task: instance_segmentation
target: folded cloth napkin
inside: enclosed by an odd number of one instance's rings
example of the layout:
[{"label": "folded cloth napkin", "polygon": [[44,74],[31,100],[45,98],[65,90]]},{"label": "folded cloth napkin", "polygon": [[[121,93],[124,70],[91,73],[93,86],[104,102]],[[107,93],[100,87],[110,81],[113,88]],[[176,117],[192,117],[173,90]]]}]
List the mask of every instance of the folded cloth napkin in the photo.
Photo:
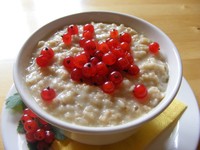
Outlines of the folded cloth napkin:
[{"label": "folded cloth napkin", "polygon": [[178,100],[175,99],[167,108],[164,112],[155,118],[151,121],[150,121],[140,128],[135,134],[128,138],[122,141],[113,144],[100,146],[88,145],[77,142],[74,141],[69,139],[62,141],[56,141],[52,144],[51,149],[54,150],[130,150],[134,149],[137,150],[141,150],[146,149],[151,142],[159,136],[162,132],[163,131],[178,120],[181,116],[187,107],[187,106]]}]

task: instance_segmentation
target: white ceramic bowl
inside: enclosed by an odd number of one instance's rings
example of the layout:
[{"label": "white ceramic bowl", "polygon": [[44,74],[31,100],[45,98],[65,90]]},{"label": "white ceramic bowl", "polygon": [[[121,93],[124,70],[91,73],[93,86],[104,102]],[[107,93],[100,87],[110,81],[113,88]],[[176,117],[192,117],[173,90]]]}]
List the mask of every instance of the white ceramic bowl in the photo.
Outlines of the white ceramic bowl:
[{"label": "white ceramic bowl", "polygon": [[[16,64],[14,66],[14,82],[16,87],[18,91],[22,97],[25,104],[31,109],[39,116],[55,126],[62,129],[65,134],[70,138],[79,142],[84,143],[97,145],[113,143],[119,141],[128,137],[134,133],[138,127],[142,125],[146,122],[152,119],[162,112],[171,102],[176,95],[178,91],[181,82],[182,76],[182,69],[181,60],[178,51],[173,43],[166,34],[156,27],[148,22],[136,17],[128,15],[118,13],[108,12],[85,12],[64,17],[54,21],[42,27],[38,30],[26,41],[21,50],[17,58]],[[29,62],[35,47],[39,41],[45,38],[48,34],[60,29],[66,25],[75,24],[82,24],[92,22],[90,21],[99,22],[122,24],[129,26],[153,40],[158,42],[162,48],[161,52],[165,57],[169,67],[169,80],[166,92],[165,98],[151,111],[147,114],[133,121],[121,125],[109,127],[88,127],[71,124],[60,120],[50,115],[41,108],[39,106],[35,101],[32,96],[25,82],[25,70],[29,64]]]}]

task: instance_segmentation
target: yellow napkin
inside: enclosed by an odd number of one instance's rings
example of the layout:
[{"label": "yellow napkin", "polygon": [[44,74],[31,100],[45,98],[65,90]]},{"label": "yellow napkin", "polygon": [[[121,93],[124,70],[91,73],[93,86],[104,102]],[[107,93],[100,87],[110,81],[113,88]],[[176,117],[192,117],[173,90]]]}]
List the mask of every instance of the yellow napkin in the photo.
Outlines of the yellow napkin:
[{"label": "yellow napkin", "polygon": [[108,145],[98,146],[82,144],[69,139],[62,141],[56,141],[52,144],[51,149],[54,150],[129,150],[133,149],[138,150],[142,150],[146,148],[157,136],[159,136],[162,131],[163,131],[179,119],[187,107],[187,106],[178,100],[175,99],[168,107],[164,112],[140,128],[140,130],[130,137],[120,142]]}]

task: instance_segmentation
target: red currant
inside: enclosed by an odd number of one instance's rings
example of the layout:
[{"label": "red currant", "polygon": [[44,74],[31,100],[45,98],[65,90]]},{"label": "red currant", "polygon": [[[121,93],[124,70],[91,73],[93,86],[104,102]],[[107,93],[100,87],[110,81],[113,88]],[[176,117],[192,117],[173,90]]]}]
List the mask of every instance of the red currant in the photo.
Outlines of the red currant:
[{"label": "red currant", "polygon": [[103,52],[102,52],[98,50],[96,50],[95,54],[94,52],[94,57],[99,58],[97,59],[102,60],[103,54],[104,56]]},{"label": "red currant", "polygon": [[69,70],[72,70],[74,67],[74,57],[70,56],[66,56],[68,57],[64,58],[63,63],[64,67]]},{"label": "red currant", "polygon": [[100,44],[99,42],[98,49],[99,50],[103,53],[107,53],[109,50],[109,48],[106,42],[101,42]]},{"label": "red currant", "polygon": [[131,64],[134,62],[133,57],[131,53],[128,52],[124,54],[126,55],[124,56],[129,62]]},{"label": "red currant", "polygon": [[149,47],[149,51],[155,54],[158,53],[158,52],[160,48],[159,44],[156,42],[154,42],[150,44]]},{"label": "red currant", "polygon": [[118,39],[117,39],[109,38],[111,39],[107,39],[106,42],[107,44],[110,49],[118,47],[120,43],[119,43]]},{"label": "red currant", "polygon": [[85,24],[83,28],[83,31],[88,31],[92,33],[94,33],[94,26],[91,24]]},{"label": "red currant", "polygon": [[37,150],[49,150],[49,143],[47,143],[43,141],[39,141],[37,144]]},{"label": "red currant", "polygon": [[118,38],[118,33],[119,35],[118,30],[114,29],[110,31],[110,38],[114,38],[112,39]]},{"label": "red currant", "polygon": [[55,90],[49,87],[48,87],[44,89],[43,89],[41,93],[41,96],[43,100],[49,102],[53,100],[56,96],[56,94]]},{"label": "red currant", "polygon": [[87,40],[89,41],[86,41],[83,48],[84,48],[84,51],[93,56],[95,52],[96,48],[96,44],[95,41],[91,40]]},{"label": "red currant", "polygon": [[80,47],[84,47],[85,42],[89,39],[87,39],[84,37],[82,37],[79,41],[79,43]]},{"label": "red currant", "polygon": [[27,132],[25,135],[27,141],[31,143],[37,142],[36,141],[34,137],[34,134],[31,132]]},{"label": "red currant", "polygon": [[72,35],[78,34],[78,29],[77,25],[70,25],[67,29],[68,33]]},{"label": "red currant", "polygon": [[65,33],[62,37],[62,39],[65,45],[69,46],[69,44],[70,46],[72,42],[72,38],[70,33]]},{"label": "red currant", "polygon": [[47,48],[42,49],[41,54],[42,55],[48,58],[48,59],[52,59],[54,56],[54,52],[51,48],[45,47]]},{"label": "red currant", "polygon": [[23,111],[23,114],[27,114],[29,116],[33,119],[37,117],[37,116],[31,109],[27,108],[26,107]]},{"label": "red currant", "polygon": [[105,63],[101,61],[100,63],[99,61],[96,65],[97,74],[103,76],[107,75],[109,70]]},{"label": "red currant", "polygon": [[102,61],[107,65],[112,65],[116,62],[117,58],[116,57],[112,52],[107,52],[109,53],[105,53],[102,58]]},{"label": "red currant", "polygon": [[49,130],[45,131],[45,139],[44,140],[45,142],[50,144],[51,143],[54,141],[55,137],[54,133],[51,131],[47,131]]},{"label": "red currant", "polygon": [[102,76],[102,75],[97,74],[93,77],[93,81],[92,81],[94,85],[98,85],[99,86],[106,82],[107,80],[106,76]]},{"label": "red currant", "polygon": [[42,55],[38,55],[40,56],[36,57],[36,62],[39,67],[45,67],[49,66],[50,62],[50,58],[49,60],[46,56]]},{"label": "red currant", "polygon": [[120,40],[119,38],[120,42],[124,42],[131,43],[131,41],[132,39],[130,34],[125,32],[124,32],[120,34]]},{"label": "red currant", "polygon": [[46,130],[45,131],[53,129],[51,128],[53,127],[49,124],[43,124],[42,127],[42,129]]},{"label": "red currant", "polygon": [[82,72],[82,70],[77,68],[74,68],[71,72],[71,79],[77,82],[78,82],[82,81],[83,77]]},{"label": "red currant", "polygon": [[89,40],[93,39],[94,35],[94,34],[89,31],[84,31],[82,36],[84,36],[82,37],[86,39]]},{"label": "red currant", "polygon": [[131,75],[135,76],[139,74],[140,70],[138,66],[134,64],[131,64],[129,68],[128,69],[128,73]]},{"label": "red currant", "polygon": [[92,65],[96,65],[99,61],[100,60],[96,57],[92,57],[91,56],[90,61],[92,64]]},{"label": "red currant", "polygon": [[97,71],[96,68],[92,63],[89,62],[85,64],[82,69],[82,73],[84,77],[94,77],[95,76]]},{"label": "red currant", "polygon": [[139,84],[135,85],[135,86],[133,90],[133,94],[136,98],[141,99],[145,98],[147,96],[148,92],[146,87],[144,87],[146,86],[142,84]]},{"label": "red currant", "polygon": [[74,62],[74,66],[78,68],[82,68],[84,65],[84,64],[88,62],[88,57],[86,53],[83,53],[79,54],[74,57],[74,61],[72,62]]},{"label": "red currant", "polygon": [[122,57],[124,57],[125,53],[124,53],[123,49],[122,49],[119,47],[115,48],[114,47],[111,51],[117,58]]},{"label": "red currant", "polygon": [[27,114],[23,114],[22,118],[21,116],[21,121],[23,124],[28,120],[32,120],[32,118]]},{"label": "red currant", "polygon": [[120,70],[124,70],[128,69],[129,65],[130,65],[128,60],[124,57],[120,57],[119,59],[118,57],[117,64]]},{"label": "red currant", "polygon": [[34,134],[34,136],[35,140],[39,141],[43,141],[41,140],[45,139],[45,131],[42,129],[37,129]]},{"label": "red currant", "polygon": [[111,74],[109,76],[109,80],[113,82],[115,84],[119,84],[123,81],[123,77],[121,73],[117,71],[115,71],[111,72]]},{"label": "red currant", "polygon": [[130,50],[130,44],[126,42],[121,42],[120,45],[121,49],[125,52],[129,52]]},{"label": "red currant", "polygon": [[36,131],[38,129],[38,125],[35,120],[27,120],[24,124],[24,128],[26,132],[32,132],[32,133]]},{"label": "red currant", "polygon": [[107,81],[102,85],[102,89],[104,92],[109,94],[114,92],[115,88],[115,86],[113,82],[111,81]]}]

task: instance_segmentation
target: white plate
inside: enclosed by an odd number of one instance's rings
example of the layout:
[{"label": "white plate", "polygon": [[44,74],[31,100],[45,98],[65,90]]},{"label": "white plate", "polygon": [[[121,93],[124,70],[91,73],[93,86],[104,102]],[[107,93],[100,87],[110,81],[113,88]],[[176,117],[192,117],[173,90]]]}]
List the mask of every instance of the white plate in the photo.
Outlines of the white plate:
[{"label": "white plate", "polygon": [[[179,91],[176,97],[178,99],[185,103],[188,107],[177,124],[168,129],[157,138],[154,141],[148,149],[152,149],[177,150],[195,150],[197,146],[199,141],[200,131],[200,121],[199,110],[197,102],[192,90],[186,80],[183,78],[181,86]],[[6,109],[4,104],[2,111],[2,120],[1,125],[3,141],[5,149],[6,150],[28,150],[24,136],[17,133],[16,129],[17,129],[18,122],[21,114],[15,114],[10,110]],[[8,96],[13,95],[16,91],[15,87],[13,86],[12,86],[8,94]]]}]

